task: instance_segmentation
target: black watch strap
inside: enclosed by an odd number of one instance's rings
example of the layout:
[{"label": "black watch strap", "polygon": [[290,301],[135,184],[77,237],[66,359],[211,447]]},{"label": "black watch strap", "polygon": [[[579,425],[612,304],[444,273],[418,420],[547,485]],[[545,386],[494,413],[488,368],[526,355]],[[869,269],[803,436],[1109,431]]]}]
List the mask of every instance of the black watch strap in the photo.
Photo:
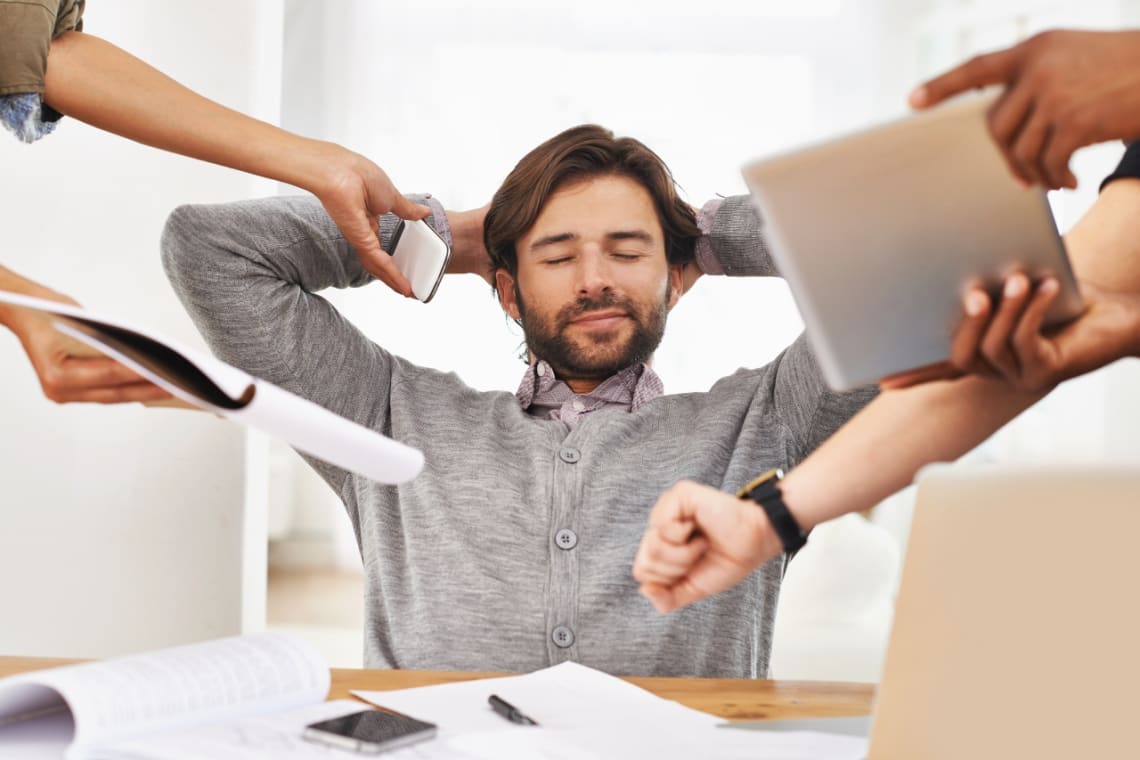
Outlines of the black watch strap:
[{"label": "black watch strap", "polygon": [[778,484],[783,475],[781,470],[775,469],[767,472],[753,480],[739,491],[738,498],[754,500],[766,513],[772,526],[782,542],[785,553],[791,555],[801,549],[807,542],[807,536],[785,505]]}]

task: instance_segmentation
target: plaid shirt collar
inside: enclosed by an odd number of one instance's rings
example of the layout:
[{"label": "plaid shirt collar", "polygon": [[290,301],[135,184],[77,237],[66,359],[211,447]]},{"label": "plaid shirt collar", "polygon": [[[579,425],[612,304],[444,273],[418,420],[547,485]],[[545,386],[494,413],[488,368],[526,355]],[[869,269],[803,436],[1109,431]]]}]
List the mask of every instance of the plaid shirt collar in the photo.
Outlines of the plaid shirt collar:
[{"label": "plaid shirt collar", "polygon": [[575,394],[566,383],[556,378],[553,370],[547,362],[540,360],[528,366],[516,394],[522,409],[533,416],[561,421],[572,428],[583,415],[604,408],[616,407],[635,413],[641,405],[663,394],[663,384],[659,376],[645,363],[630,366],[608,378],[587,394]]}]

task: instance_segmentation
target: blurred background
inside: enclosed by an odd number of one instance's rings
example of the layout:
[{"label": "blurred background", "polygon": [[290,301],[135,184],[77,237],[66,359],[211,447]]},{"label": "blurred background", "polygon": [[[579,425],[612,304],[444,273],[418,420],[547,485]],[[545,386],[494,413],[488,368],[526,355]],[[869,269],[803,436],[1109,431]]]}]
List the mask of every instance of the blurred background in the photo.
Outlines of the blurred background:
[{"label": "blurred background", "polygon": [[[739,167],[750,159],[904,114],[910,87],[973,53],[1003,47],[1048,27],[1115,28],[1140,25],[1140,1],[1088,0],[1079,4],[1028,0],[718,0],[438,1],[414,5],[378,0],[102,0],[87,9],[85,31],[107,38],[210,98],[300,133],[339,142],[376,160],[404,192],[432,192],[451,210],[482,206],[523,153],[566,127],[592,121],[643,140],[667,161],[690,203],[745,192]],[[360,664],[362,595],[360,563],[349,524],[336,497],[285,446],[203,414],[124,407],[58,406],[46,401],[14,337],[0,330],[0,654],[104,656],[272,626],[298,630],[318,643],[335,666]],[[298,192],[292,188],[152,150],[66,119],[54,135],[30,147],[0,134],[0,263],[98,308],[193,345],[202,344],[162,275],[157,246],[164,218],[176,205]],[[790,569],[781,602],[772,674],[777,677],[877,681],[914,497],[908,489],[864,516],[850,516],[822,530]],[[519,333],[503,316],[482,279],[446,278],[431,306],[404,301],[378,284],[331,298],[381,344],[418,363],[455,371],[477,389],[515,389],[520,378]],[[803,328],[794,304],[782,281],[704,278],[674,311],[655,365],[669,392],[702,390],[738,367],[765,364]],[[969,456],[974,462],[1140,462],[1140,364],[1131,360],[1063,386]],[[1081,189],[1050,195],[1062,231],[1086,209],[1123,148],[1107,144],[1080,151],[1073,162]]]}]

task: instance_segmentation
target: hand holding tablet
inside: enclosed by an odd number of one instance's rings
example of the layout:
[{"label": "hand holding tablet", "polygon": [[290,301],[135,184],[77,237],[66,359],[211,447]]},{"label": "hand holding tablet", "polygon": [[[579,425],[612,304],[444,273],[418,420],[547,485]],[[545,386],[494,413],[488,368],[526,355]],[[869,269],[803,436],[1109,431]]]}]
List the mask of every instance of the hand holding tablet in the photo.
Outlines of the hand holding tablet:
[{"label": "hand holding tablet", "polygon": [[975,287],[996,298],[1007,278],[1020,271],[1034,285],[1052,277],[1059,287],[1041,318],[1042,328],[1061,324],[1081,313],[1082,301],[1043,191],[1021,187],[1009,174],[986,129],[985,113],[993,97],[968,97],[930,111],[746,166],[743,173],[758,206],[773,259],[791,288],[828,384],[841,391],[907,370],[950,360],[966,294]]}]

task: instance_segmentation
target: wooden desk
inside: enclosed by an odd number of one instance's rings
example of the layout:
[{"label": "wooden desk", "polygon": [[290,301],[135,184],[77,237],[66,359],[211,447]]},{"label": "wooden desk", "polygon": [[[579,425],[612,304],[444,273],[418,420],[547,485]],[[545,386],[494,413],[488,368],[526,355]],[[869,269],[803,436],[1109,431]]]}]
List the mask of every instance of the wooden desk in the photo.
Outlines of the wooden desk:
[{"label": "wooden desk", "polygon": [[[635,677],[627,680],[659,696],[676,701],[693,708],[727,718],[745,720],[868,715],[871,710],[873,686],[863,684],[732,679],[671,678],[649,678]],[[329,699],[350,698],[351,689],[388,690],[500,676],[505,674],[490,674],[430,671],[333,669]],[[0,656],[0,677],[75,662],[70,660]]]}]

